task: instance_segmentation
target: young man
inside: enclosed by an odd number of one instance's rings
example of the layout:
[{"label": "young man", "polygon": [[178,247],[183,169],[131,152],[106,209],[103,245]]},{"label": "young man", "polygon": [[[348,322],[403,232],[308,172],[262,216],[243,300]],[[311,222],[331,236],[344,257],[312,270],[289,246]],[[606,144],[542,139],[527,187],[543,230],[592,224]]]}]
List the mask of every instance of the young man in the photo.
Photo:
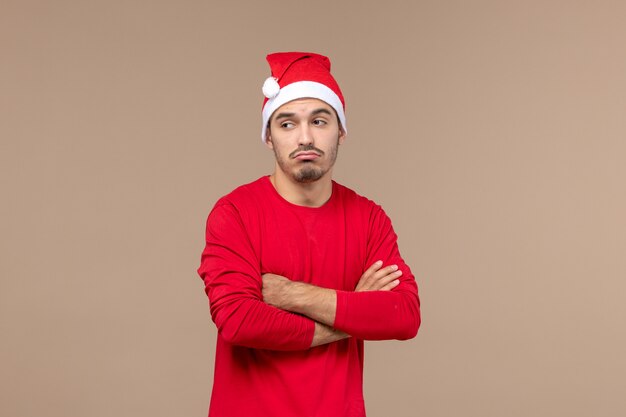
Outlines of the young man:
[{"label": "young man", "polygon": [[347,137],[343,95],[331,74],[329,58],[317,54],[290,52],[267,55],[272,75],[263,86],[264,95],[262,139],[276,156],[274,173],[238,188],[218,201],[208,217],[205,247],[198,272],[204,281],[212,317],[218,329],[213,389],[209,417],[290,417],[294,416],[365,417],[362,387],[364,340],[409,339],[415,336],[421,323],[417,286],[411,271],[400,256],[391,222],[380,206],[332,180],[332,171],[339,147]]}]

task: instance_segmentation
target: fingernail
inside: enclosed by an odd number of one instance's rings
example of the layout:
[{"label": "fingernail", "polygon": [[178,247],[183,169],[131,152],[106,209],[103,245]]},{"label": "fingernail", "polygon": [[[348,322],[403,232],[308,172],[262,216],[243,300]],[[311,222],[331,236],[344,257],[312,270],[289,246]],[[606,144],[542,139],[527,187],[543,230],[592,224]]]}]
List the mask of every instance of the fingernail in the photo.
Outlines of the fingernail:
[{"label": "fingernail", "polygon": [[382,265],[383,261],[382,263],[382,260],[378,260],[377,262],[376,260],[376,265],[380,265],[378,266]]},{"label": "fingernail", "polygon": [[392,265],[391,267],[393,271],[394,269],[394,271],[398,269],[398,266],[397,265]]},{"label": "fingernail", "polygon": [[402,271],[400,270],[398,271],[397,271],[394,273],[398,276],[401,276],[402,275]]},{"label": "fingernail", "polygon": [[394,285],[398,285],[400,281],[397,279],[393,281],[394,283]]}]

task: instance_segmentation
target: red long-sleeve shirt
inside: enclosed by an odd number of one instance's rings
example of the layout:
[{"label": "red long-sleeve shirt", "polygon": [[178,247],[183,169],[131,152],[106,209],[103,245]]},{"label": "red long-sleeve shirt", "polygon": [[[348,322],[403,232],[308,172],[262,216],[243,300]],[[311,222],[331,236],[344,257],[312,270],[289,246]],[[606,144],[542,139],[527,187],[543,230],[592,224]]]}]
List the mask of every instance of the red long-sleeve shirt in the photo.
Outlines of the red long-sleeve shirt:
[{"label": "red long-sleeve shirt", "polygon": [[[381,207],[345,187],[333,182],[332,196],[323,206],[316,208],[297,206],[286,201],[275,190],[267,176],[240,187],[218,201],[207,219],[206,245],[198,272],[204,280],[212,317],[218,329],[213,389],[209,413],[210,417],[288,417],[292,416],[365,417],[362,390],[363,340],[408,339],[415,336],[421,322],[417,286],[409,268],[401,258],[391,223]],[[261,292],[263,273],[272,273],[337,291],[337,306],[334,327],[354,337],[310,349],[315,323],[309,318],[278,309],[263,302]],[[383,260],[384,265],[397,264],[403,272],[398,286],[391,291],[353,292],[362,273],[377,260]]]}]

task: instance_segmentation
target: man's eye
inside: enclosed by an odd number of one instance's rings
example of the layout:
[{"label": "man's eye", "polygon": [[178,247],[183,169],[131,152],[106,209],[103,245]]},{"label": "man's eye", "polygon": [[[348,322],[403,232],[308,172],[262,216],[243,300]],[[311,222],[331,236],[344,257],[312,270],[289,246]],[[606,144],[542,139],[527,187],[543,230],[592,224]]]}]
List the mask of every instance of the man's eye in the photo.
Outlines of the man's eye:
[{"label": "man's eye", "polygon": [[323,125],[326,124],[326,121],[321,119],[317,119],[313,121],[313,124],[317,126]]},{"label": "man's eye", "polygon": [[284,128],[291,128],[295,125],[291,122],[283,122],[282,124],[281,122],[281,127]]}]

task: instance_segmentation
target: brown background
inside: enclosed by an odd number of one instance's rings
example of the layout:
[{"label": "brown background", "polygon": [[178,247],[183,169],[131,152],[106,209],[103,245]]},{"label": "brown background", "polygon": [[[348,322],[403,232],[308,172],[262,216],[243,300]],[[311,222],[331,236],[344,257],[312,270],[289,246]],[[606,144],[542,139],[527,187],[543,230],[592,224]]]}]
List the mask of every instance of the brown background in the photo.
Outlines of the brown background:
[{"label": "brown background", "polygon": [[329,55],[347,99],[349,136],[338,161],[335,178],[383,205],[394,221],[403,254],[418,276],[423,304],[423,326],[417,338],[409,342],[371,342],[366,347],[366,401],[370,416],[617,416],[626,413],[625,387],[626,165],[626,3],[621,1],[387,1],[247,2],[171,1],[51,1],[5,0],[0,3],[0,182],[1,186],[0,415],[15,417],[205,416],[210,394],[215,335],[201,281],[196,275],[206,215],[219,195],[271,171],[273,158],[259,140],[261,85],[268,73],[265,53],[282,50],[312,50]]}]

